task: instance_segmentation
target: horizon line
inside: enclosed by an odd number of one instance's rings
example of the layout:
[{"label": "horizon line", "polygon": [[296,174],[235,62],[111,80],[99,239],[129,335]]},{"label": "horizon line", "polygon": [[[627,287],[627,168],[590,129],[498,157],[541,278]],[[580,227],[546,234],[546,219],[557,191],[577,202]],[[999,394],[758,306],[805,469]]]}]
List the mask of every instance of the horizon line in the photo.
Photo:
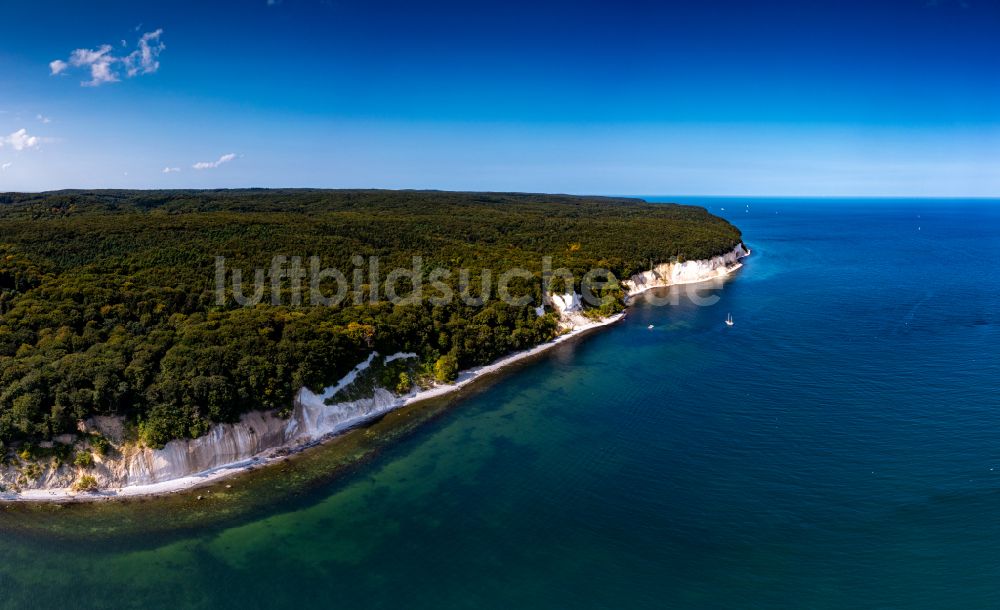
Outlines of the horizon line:
[{"label": "horizon line", "polygon": [[965,195],[859,194],[759,194],[668,193],[658,194],[652,193],[636,194],[520,190],[511,190],[427,188],[342,187],[286,186],[242,186],[238,187],[183,187],[161,188],[149,187],[145,188],[125,187],[72,187],[38,190],[2,190],[0,194],[30,194],[37,195],[73,191],[87,192],[110,191],[151,192],[190,191],[244,191],[248,190],[269,191],[292,190],[337,191],[447,192],[454,193],[500,193],[505,194],[621,198],[643,199],[649,197],[662,198],[666,197],[689,198],[693,197],[721,199],[754,198],[782,199],[899,199],[1000,200],[1000,194],[992,195]]}]

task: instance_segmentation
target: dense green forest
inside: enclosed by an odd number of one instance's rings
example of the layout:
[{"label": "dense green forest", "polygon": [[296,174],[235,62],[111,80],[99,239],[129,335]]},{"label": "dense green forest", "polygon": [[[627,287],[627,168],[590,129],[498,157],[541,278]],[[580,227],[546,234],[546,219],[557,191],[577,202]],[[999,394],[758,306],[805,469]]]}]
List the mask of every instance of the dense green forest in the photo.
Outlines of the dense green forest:
[{"label": "dense green forest", "polygon": [[[580,276],[593,267],[608,268],[621,278],[676,257],[698,260],[731,250],[742,239],[737,228],[697,207],[646,203],[639,200],[520,194],[382,191],[274,190],[62,192],[0,195],[0,443],[41,440],[76,430],[78,420],[97,414],[126,416],[145,442],[156,447],[173,438],[201,435],[212,422],[232,421],[252,409],[288,410],[297,387],[319,388],[336,381],[370,353],[417,352],[426,375],[447,378],[460,368],[486,363],[506,353],[547,341],[558,332],[555,315],[536,315],[543,255]],[[494,298],[477,308],[460,301],[436,305],[428,299],[404,305],[347,301],[335,307],[289,302],[241,307],[232,298],[220,306],[215,299],[216,256],[251,278],[253,269],[268,267],[274,255],[321,257],[322,264],[350,275],[355,257],[379,256],[381,268],[410,267],[412,255],[422,256],[422,271],[438,267],[470,269],[477,280],[482,269],[526,268],[535,276],[519,287],[536,300],[533,305],[508,305]],[[620,307],[620,293],[605,293],[607,307]]]}]

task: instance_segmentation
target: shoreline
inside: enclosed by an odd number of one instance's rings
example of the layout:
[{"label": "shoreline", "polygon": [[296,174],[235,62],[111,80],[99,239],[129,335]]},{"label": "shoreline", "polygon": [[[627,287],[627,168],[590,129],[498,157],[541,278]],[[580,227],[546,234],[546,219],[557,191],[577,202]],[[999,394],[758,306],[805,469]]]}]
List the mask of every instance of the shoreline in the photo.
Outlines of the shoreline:
[{"label": "shoreline", "polygon": [[[197,473],[160,482],[91,492],[75,491],[69,488],[31,489],[18,492],[0,492],[0,503],[83,503],[163,496],[196,489],[239,474],[284,461],[290,455],[333,442],[348,430],[365,425],[369,419],[332,431],[317,439],[297,445],[271,448],[254,456]],[[600,328],[618,323],[626,317],[627,309],[636,298],[653,289],[701,283],[725,278],[743,267],[742,260],[752,252],[745,247],[745,254],[737,259],[735,264],[722,267],[720,273],[711,277],[647,286],[625,297],[626,311],[601,319],[582,324],[547,342],[522,351],[509,354],[489,364],[461,371],[453,384],[439,384],[406,397],[390,411],[395,411],[417,403],[451,394],[516,363],[541,354],[556,346]]]},{"label": "shoreline", "polygon": [[[624,299],[627,308],[635,298],[639,297],[648,292],[656,289],[669,288],[677,286],[698,284],[726,278],[732,273],[742,268],[743,266],[742,262],[739,262],[727,268],[724,274],[715,277],[678,282],[664,285],[659,285],[647,286],[636,292],[628,295]],[[750,255],[750,250],[748,249],[746,254],[743,258]]]},{"label": "shoreline", "polygon": [[[259,455],[194,474],[162,482],[89,492],[78,492],[69,488],[31,489],[20,492],[0,492],[0,502],[52,503],[67,502],[94,502],[133,498],[152,497],[193,490],[235,475],[280,462],[291,455],[335,441],[340,435],[349,430],[364,425],[362,421],[331,432],[316,440],[289,447],[277,447],[266,451]],[[406,397],[393,411],[424,401],[450,394],[521,361],[538,355],[552,348],[602,327],[617,323],[626,317],[624,312],[577,327],[547,342],[522,351],[507,355],[490,364],[472,368],[461,372],[453,384],[439,384]]]},{"label": "shoreline", "polygon": [[723,273],[712,277],[704,278],[698,278],[673,282],[666,284],[645,286],[640,290],[626,295],[625,300],[626,309],[634,298],[638,297],[645,293],[658,288],[667,288],[675,286],[697,284],[725,278],[743,267],[742,260],[751,255],[752,250],[741,243],[743,247],[744,254],[736,259],[735,263],[729,266],[723,267]]}]

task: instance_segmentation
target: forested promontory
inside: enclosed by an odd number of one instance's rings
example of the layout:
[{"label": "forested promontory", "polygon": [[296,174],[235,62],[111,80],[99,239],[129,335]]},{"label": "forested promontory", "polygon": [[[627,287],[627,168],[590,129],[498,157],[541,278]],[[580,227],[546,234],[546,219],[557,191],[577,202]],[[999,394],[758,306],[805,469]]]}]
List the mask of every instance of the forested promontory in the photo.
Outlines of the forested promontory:
[{"label": "forested promontory", "polygon": [[[214,422],[233,421],[248,409],[287,410],[298,387],[328,386],[371,353],[416,352],[427,376],[442,376],[551,339],[559,331],[554,315],[538,315],[542,257],[581,276],[592,267],[607,268],[621,279],[670,259],[705,259],[731,250],[741,239],[739,229],[700,208],[627,199],[520,194],[407,191],[227,190],[219,191],[65,191],[36,194],[0,193],[0,443],[8,448],[77,432],[78,421],[93,415],[122,415],[143,442],[156,447],[173,438],[199,436]],[[476,287],[483,269],[525,268],[533,275],[517,288],[533,298],[531,304],[511,305],[492,298],[480,307],[455,299],[445,304],[426,298],[408,304],[347,300],[335,306],[285,299],[273,306],[269,286],[262,302],[252,307],[216,300],[216,262],[219,257],[250,280],[255,268],[268,268],[275,256],[320,257],[324,266],[338,268],[349,278],[358,258],[378,257],[382,269],[410,268],[414,256],[421,257],[421,273],[436,268],[469,269]],[[621,306],[620,295],[610,290],[605,296],[609,311]],[[445,282],[457,286],[457,273]]]}]

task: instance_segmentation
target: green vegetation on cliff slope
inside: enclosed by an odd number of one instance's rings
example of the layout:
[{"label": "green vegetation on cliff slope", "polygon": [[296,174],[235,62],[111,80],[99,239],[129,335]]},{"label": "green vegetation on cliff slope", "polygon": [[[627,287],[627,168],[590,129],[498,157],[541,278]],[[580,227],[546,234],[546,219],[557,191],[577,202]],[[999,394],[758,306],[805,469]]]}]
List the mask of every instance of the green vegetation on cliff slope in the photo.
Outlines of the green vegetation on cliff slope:
[{"label": "green vegetation on cliff slope", "polygon": [[[212,422],[232,421],[252,409],[287,409],[298,386],[318,388],[336,381],[370,353],[417,352],[428,376],[452,361],[462,369],[550,339],[557,332],[555,316],[534,313],[541,296],[541,257],[552,256],[554,266],[570,268],[578,278],[594,266],[610,269],[620,278],[676,257],[698,259],[724,253],[740,242],[739,230],[698,207],[648,204],[637,200],[559,196],[480,193],[294,190],[244,190],[240,191],[67,191],[38,194],[0,194],[0,443],[41,440],[76,430],[78,420],[96,414],[126,416],[150,444],[203,433]],[[492,299],[479,308],[460,301],[435,305],[428,299],[405,305],[347,301],[335,307],[285,301],[279,307],[266,304],[243,308],[230,298],[222,307],[215,302],[215,256],[252,279],[254,268],[268,268],[274,255],[321,257],[323,266],[341,269],[350,281],[354,257],[379,257],[381,269],[410,268],[413,255],[422,257],[422,274],[436,267],[471,269],[475,287],[482,269],[494,269],[493,283],[501,272],[515,266],[532,271],[533,279],[513,283],[535,302],[517,307]],[[609,308],[617,307],[620,293],[608,291]]]}]

